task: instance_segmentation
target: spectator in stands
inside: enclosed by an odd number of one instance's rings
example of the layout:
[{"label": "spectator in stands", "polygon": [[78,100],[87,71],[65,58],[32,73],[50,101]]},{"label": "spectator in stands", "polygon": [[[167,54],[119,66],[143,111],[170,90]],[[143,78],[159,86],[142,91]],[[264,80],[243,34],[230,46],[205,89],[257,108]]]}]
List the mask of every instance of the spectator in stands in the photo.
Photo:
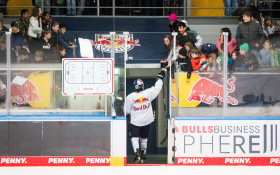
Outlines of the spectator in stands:
[{"label": "spectator in stands", "polygon": [[39,38],[41,37],[42,29],[42,22],[40,17],[41,15],[41,8],[39,6],[35,6],[33,9],[31,17],[29,19],[29,24],[28,31],[29,39],[28,43],[29,49],[32,55],[36,50],[38,50],[38,46]]},{"label": "spectator in stands", "polygon": [[168,61],[170,61],[172,59],[173,55],[173,41],[172,41],[173,39],[171,35],[165,35],[163,40],[164,42],[164,51],[166,54],[167,58],[165,60],[161,60],[160,63],[161,63],[161,67],[164,68],[168,65]]},{"label": "spectator in stands", "polygon": [[[59,6],[65,6],[66,4],[66,0],[53,0],[55,1],[52,0],[52,6],[56,6],[56,7],[54,11],[55,16],[56,15],[60,15],[64,14],[65,9],[63,7],[59,8]],[[68,11],[68,5],[66,10]]]},{"label": "spectator in stands", "polygon": [[[241,24],[245,21],[243,21],[243,16],[239,16],[238,21],[239,25]],[[236,30],[236,39],[239,34],[239,26],[238,26]]]},{"label": "spectator in stands", "polygon": [[52,32],[51,37],[49,40],[49,42],[51,45],[51,47],[57,47],[58,42],[58,38],[57,34],[59,29],[59,23],[55,21],[54,20],[51,24],[51,28]]},{"label": "spectator in stands", "polygon": [[4,35],[0,37],[0,63],[6,63],[6,47],[7,49],[6,40],[6,36]]},{"label": "spectator in stands", "polygon": [[[206,68],[207,64],[206,65],[207,61],[207,57],[203,54],[201,54],[198,48],[193,48],[191,51],[190,58],[192,66],[192,69],[194,73],[200,72],[201,71],[205,68]],[[202,65],[204,68],[202,69],[201,70]]]},{"label": "spectator in stands", "polygon": [[[39,7],[44,5],[44,7],[45,7],[43,11],[45,12],[47,12],[45,11],[50,12],[50,10],[51,0],[36,0],[32,0],[34,6],[39,6]],[[42,1],[43,1],[44,4],[42,4]]]},{"label": "spectator in stands", "polygon": [[27,35],[29,23],[28,18],[29,20],[29,11],[26,9],[22,9],[21,12],[21,18],[17,20],[18,24],[19,24],[19,28],[22,33],[23,42],[26,44],[27,44],[28,34]]},{"label": "spectator in stands", "polygon": [[236,41],[232,36],[231,32],[229,28],[222,28],[220,32],[220,37],[217,41],[217,42],[216,46],[218,50],[218,54],[222,53],[221,52],[220,47],[220,45],[224,43],[224,37],[223,33],[226,32],[228,33],[228,51],[230,54],[234,51],[232,50],[235,50],[237,46],[237,42]]},{"label": "spectator in stands", "polygon": [[66,25],[64,24],[60,24],[59,27],[59,31],[57,32],[58,42],[58,43],[62,45],[67,49],[67,48],[72,49],[73,49],[73,43],[67,40],[64,36],[66,32]]},{"label": "spectator in stands", "polygon": [[47,11],[50,12],[50,6],[49,8],[51,0],[42,0],[44,1],[40,0],[32,0],[33,5],[36,6],[44,6],[45,7],[43,11]]},{"label": "spectator in stands", "polygon": [[70,16],[70,15],[75,16],[76,14],[76,0],[67,0],[67,15]]},{"label": "spectator in stands", "polygon": [[254,71],[258,69],[259,67],[259,63],[257,58],[254,53],[251,52],[253,51],[249,51],[249,45],[246,43],[245,43],[240,46],[240,52],[239,50],[242,59],[244,60],[245,64],[245,69],[249,71]]},{"label": "spectator in stands", "polygon": [[22,63],[29,63],[32,61],[28,58],[30,57],[28,52],[25,48],[21,48],[18,52],[18,53],[19,60],[16,62],[21,64]]},{"label": "spectator in stands", "polygon": [[53,62],[57,63],[61,63],[62,60],[66,54],[66,48],[63,46],[59,44],[56,49],[55,47],[52,51],[52,54]]},{"label": "spectator in stands", "polygon": [[270,38],[270,36],[274,36],[275,29],[274,24],[271,17],[270,16],[266,16],[264,19],[264,31],[266,35],[266,38]]},{"label": "spectator in stands", "polygon": [[192,49],[195,48],[197,48],[190,42],[186,42],[184,45],[185,51],[186,49],[188,53],[188,57],[189,56]]},{"label": "spectator in stands", "polygon": [[279,41],[275,44],[274,57],[275,65],[278,66],[279,66],[280,52],[280,41]]},{"label": "spectator in stands", "polygon": [[[187,78],[186,82],[189,83],[190,81],[192,69],[192,66],[191,61],[189,57],[189,51],[191,50],[186,50],[190,48],[188,47],[193,47],[189,45],[189,43],[192,44],[191,42],[188,42],[184,45],[188,45],[187,46],[179,50],[179,53],[177,61],[178,61],[178,65],[181,66],[181,70],[183,71],[187,71]],[[175,72],[175,66],[173,66],[174,71],[172,72]]]},{"label": "spectator in stands", "polygon": [[4,33],[10,30],[9,29],[3,25],[4,17],[3,18],[3,13],[0,13],[0,34],[2,35],[6,34]]},{"label": "spectator in stands", "polygon": [[263,66],[273,66],[275,65],[273,55],[273,51],[271,43],[269,40],[265,40],[264,44],[263,45],[263,49],[260,50],[259,55],[259,60],[258,60],[260,65]]},{"label": "spectator in stands", "polygon": [[47,29],[43,31],[42,34],[42,38],[40,40],[41,44],[40,49],[41,50],[43,51],[44,55],[45,62],[50,62],[51,60],[51,43],[50,45],[49,40],[51,37],[52,31],[49,29]]},{"label": "spectator in stands", "polygon": [[0,0],[0,13],[4,14],[5,15],[6,15],[7,9],[6,10],[8,0]]},{"label": "spectator in stands", "polygon": [[50,28],[50,13],[48,12],[44,12],[42,16],[42,29],[45,30]]},{"label": "spectator in stands", "polygon": [[197,32],[193,30],[191,30],[188,26],[188,22],[185,20],[183,20],[181,21],[185,23],[187,28],[187,32],[190,33],[194,34],[194,35],[196,39],[195,46],[198,48],[200,48],[202,44],[203,41],[202,40],[201,36],[197,34]]},{"label": "spectator in stands", "polygon": [[145,0],[145,8],[146,6],[145,15],[148,16],[156,16],[157,9],[155,8],[149,8],[152,7],[157,7],[157,1],[153,0]]},{"label": "spectator in stands", "polygon": [[43,57],[44,55],[43,51],[42,50],[38,50],[35,52],[34,63],[43,63],[44,61]]},{"label": "spectator in stands", "polygon": [[185,23],[181,22],[178,23],[178,28],[179,34],[177,36],[177,41],[179,46],[182,47],[183,47],[185,43],[189,41],[193,43],[195,46],[196,40],[196,39],[193,33],[191,33],[187,32],[187,28]]},{"label": "spectator in stands", "polygon": [[239,33],[236,39],[239,46],[240,46],[245,43],[247,43],[249,46],[251,50],[251,52],[255,54],[255,56],[258,56],[258,50],[262,44],[263,44],[265,39],[265,35],[263,31],[263,28],[257,23],[253,21],[251,21],[251,17],[252,15],[251,11],[247,10],[246,9],[243,13],[243,17],[244,23],[240,24],[239,27]]},{"label": "spectator in stands", "polygon": [[263,21],[262,17],[263,19],[262,15],[256,6],[252,5],[249,5],[248,8],[249,11],[251,11],[251,21],[255,21],[255,22],[259,23],[260,26],[263,27]]},{"label": "spectator in stands", "polygon": [[175,13],[172,13],[169,17],[169,26],[170,32],[178,32],[178,21]]},{"label": "spectator in stands", "polygon": [[234,50],[231,55],[231,58],[233,62],[231,66],[230,67],[230,72],[232,76],[233,72],[235,72],[244,71],[245,69],[245,63],[241,56],[240,56],[238,51],[236,50]]},{"label": "spectator in stands", "polygon": [[22,38],[22,32],[20,31],[18,22],[14,21],[11,23],[11,27],[9,31],[11,32],[11,45],[13,48],[15,40],[18,38]]},{"label": "spectator in stands", "polygon": [[[224,44],[220,44],[219,51],[220,49],[220,54],[219,54],[217,59],[220,61],[222,70],[223,70],[224,66],[224,53],[225,55],[224,50]],[[232,61],[229,56],[230,55],[229,51],[227,54],[228,65],[229,67],[232,63]]]},{"label": "spectator in stands", "polygon": [[220,62],[221,61],[217,60],[217,57],[215,53],[211,53],[208,58],[207,72],[209,72],[209,74],[208,78],[212,78],[217,75],[217,73],[221,72],[221,67]]},{"label": "spectator in stands", "polygon": [[85,4],[85,0],[79,0],[78,2],[77,15],[83,15],[84,8]]},{"label": "spectator in stands", "polygon": [[22,49],[23,43],[22,38],[20,37],[16,39],[15,39],[14,43],[14,47],[12,47],[11,55],[11,59],[12,63],[18,63],[20,59],[19,56],[19,50]]},{"label": "spectator in stands", "polygon": [[231,16],[231,15],[234,11],[238,9],[238,4],[237,0],[223,0],[224,5],[225,9],[225,16]]}]

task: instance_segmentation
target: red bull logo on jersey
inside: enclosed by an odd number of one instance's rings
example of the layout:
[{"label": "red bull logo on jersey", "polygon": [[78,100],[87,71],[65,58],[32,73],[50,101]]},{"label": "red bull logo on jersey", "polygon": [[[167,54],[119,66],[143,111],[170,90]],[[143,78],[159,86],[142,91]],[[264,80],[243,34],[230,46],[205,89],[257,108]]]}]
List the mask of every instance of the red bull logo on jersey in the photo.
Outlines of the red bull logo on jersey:
[{"label": "red bull logo on jersey", "polygon": [[[145,102],[149,102],[149,99],[147,98],[141,97],[133,101],[134,107],[133,105],[133,110],[137,110],[135,111],[139,110],[148,109],[150,107],[150,103],[147,104],[149,105],[144,104]],[[136,104],[140,104],[140,106],[138,105]]]},{"label": "red bull logo on jersey", "polygon": [[[127,45],[127,51],[131,50],[135,47],[133,46],[142,46],[139,44],[139,40],[133,40],[133,35],[131,34],[127,36],[127,41],[125,44],[125,35],[115,35],[114,41],[113,45],[114,43],[115,52],[118,53],[123,53],[125,50],[125,45]],[[108,54],[111,50],[111,44],[112,46],[111,39],[111,35],[102,35],[96,34],[95,37],[95,41],[91,41],[93,46],[95,46],[96,49],[103,52],[108,52]]]},{"label": "red bull logo on jersey", "polygon": [[[224,100],[224,95],[223,90],[224,92],[224,87],[216,82],[213,81],[207,78],[203,77],[204,78],[200,78],[193,86],[191,90],[190,96],[187,99],[188,102],[194,101],[203,102],[209,104],[210,104],[217,98],[221,101],[223,102]],[[229,93],[231,93],[235,91],[235,85],[233,84],[235,81],[235,77],[228,79],[228,83],[230,87],[227,91]],[[227,100],[226,98],[227,103],[229,103],[233,105],[238,105],[238,101],[234,98],[228,95]]]},{"label": "red bull logo on jersey", "polygon": [[24,83],[22,85],[14,83],[11,83],[11,96],[14,102],[18,104],[23,104],[29,102],[41,102],[42,100],[39,95],[38,92],[37,88],[31,80],[26,79]]}]

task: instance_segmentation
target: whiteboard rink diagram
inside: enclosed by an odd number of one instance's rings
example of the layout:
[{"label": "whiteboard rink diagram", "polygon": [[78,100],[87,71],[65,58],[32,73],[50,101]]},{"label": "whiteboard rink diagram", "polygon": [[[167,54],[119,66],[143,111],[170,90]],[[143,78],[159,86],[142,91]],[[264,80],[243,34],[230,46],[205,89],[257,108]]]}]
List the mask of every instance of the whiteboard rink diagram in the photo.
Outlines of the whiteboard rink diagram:
[{"label": "whiteboard rink diagram", "polygon": [[67,96],[76,95],[92,95],[109,94],[113,94],[114,88],[113,82],[114,82],[113,76],[113,72],[114,66],[112,58],[106,59],[101,58],[79,59],[69,59],[65,58],[67,59],[63,59],[63,65],[62,63],[63,69],[63,95]]}]

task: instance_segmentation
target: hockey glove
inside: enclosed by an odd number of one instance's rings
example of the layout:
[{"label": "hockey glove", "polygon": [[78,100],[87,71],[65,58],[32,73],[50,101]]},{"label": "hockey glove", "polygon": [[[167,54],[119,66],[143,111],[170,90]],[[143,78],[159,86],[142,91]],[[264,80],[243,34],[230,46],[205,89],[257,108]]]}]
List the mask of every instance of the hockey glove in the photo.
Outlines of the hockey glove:
[{"label": "hockey glove", "polygon": [[157,78],[163,79],[165,77],[165,73],[166,72],[162,71],[157,75]]}]

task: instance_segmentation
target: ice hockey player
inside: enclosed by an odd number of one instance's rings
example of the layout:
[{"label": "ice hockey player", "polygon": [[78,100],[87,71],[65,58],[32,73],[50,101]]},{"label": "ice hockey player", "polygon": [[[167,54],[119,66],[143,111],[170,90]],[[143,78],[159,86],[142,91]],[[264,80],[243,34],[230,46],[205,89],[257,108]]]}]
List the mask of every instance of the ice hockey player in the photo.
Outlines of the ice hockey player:
[{"label": "ice hockey player", "polygon": [[[129,129],[129,134],[131,138],[132,146],[135,153],[134,163],[144,163],[146,160],[146,154],[148,138],[150,124],[154,121],[152,106],[151,102],[155,99],[160,92],[162,88],[163,84],[163,79],[165,75],[165,71],[161,71],[157,76],[157,80],[154,86],[148,89],[144,90],[144,84],[142,80],[138,79],[134,81],[134,84],[136,92],[129,94],[126,99],[126,110],[127,120],[130,120]],[[139,139],[140,142],[141,152],[139,146]]]}]

